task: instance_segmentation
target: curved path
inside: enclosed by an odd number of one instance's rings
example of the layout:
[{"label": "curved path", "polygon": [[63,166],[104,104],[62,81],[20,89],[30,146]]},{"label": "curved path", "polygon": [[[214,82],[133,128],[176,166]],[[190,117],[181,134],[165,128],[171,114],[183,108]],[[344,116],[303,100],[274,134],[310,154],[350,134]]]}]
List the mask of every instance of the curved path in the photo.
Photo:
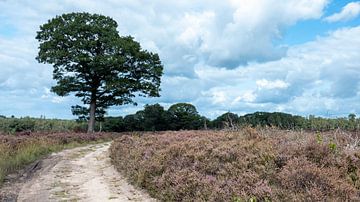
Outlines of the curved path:
[{"label": "curved path", "polygon": [[49,158],[44,160],[40,169],[26,182],[22,184],[17,199],[19,201],[106,201],[155,201],[144,192],[135,188],[131,185],[127,183],[125,179],[119,174],[111,164],[108,152],[110,143],[101,143],[103,144],[91,145],[84,147],[67,150],[51,155]]}]

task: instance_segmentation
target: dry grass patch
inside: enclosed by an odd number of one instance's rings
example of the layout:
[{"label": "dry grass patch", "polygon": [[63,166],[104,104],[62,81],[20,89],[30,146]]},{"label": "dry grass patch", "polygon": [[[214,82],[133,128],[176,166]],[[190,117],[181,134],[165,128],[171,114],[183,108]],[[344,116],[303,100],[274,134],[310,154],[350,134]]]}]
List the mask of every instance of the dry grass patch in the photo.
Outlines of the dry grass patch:
[{"label": "dry grass patch", "polygon": [[31,163],[40,158],[52,152],[58,151],[64,149],[84,145],[84,144],[102,142],[111,140],[116,134],[104,133],[91,134],[79,133],[19,133],[14,135],[0,135],[0,186],[8,174],[16,171]]}]

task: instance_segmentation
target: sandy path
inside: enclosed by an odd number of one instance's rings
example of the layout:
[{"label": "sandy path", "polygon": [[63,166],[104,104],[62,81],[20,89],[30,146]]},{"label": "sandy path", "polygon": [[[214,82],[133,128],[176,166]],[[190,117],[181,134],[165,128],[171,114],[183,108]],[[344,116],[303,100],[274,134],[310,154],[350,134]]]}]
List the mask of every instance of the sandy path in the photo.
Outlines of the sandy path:
[{"label": "sandy path", "polygon": [[154,201],[144,192],[136,189],[126,182],[110,163],[110,159],[108,153],[108,149],[111,143],[105,143],[94,145],[68,150],[53,155],[48,159],[57,158],[56,164],[46,163],[48,164],[36,172],[38,173],[23,185],[18,195],[18,201],[106,201]]}]

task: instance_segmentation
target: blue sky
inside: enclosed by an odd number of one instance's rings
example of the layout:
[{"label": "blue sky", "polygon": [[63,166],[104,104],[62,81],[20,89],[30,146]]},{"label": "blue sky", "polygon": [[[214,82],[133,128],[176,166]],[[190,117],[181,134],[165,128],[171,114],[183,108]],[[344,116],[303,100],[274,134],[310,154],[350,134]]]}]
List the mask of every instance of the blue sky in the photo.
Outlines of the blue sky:
[{"label": "blue sky", "polygon": [[360,1],[337,0],[226,0],[222,1],[212,0],[186,0],[182,1],[162,0],[147,1],[141,0],[99,0],[31,1],[7,1],[0,1],[0,114],[6,115],[60,118],[73,119],[70,109],[72,105],[80,104],[79,99],[71,96],[59,97],[48,91],[55,82],[52,79],[52,65],[37,64],[36,59],[38,43],[34,38],[39,26],[54,16],[70,12],[84,12],[97,13],[110,16],[118,22],[120,35],[132,35],[146,49],[158,53],[165,67],[161,86],[162,90],[160,98],[137,98],[138,106],[117,106],[109,108],[109,115],[117,116],[135,112],[147,104],[160,103],[166,107],[178,102],[193,103],[201,114],[213,118],[227,111],[242,114],[258,111],[279,111],[302,115],[335,116],[345,116],[350,113],[360,114]]}]

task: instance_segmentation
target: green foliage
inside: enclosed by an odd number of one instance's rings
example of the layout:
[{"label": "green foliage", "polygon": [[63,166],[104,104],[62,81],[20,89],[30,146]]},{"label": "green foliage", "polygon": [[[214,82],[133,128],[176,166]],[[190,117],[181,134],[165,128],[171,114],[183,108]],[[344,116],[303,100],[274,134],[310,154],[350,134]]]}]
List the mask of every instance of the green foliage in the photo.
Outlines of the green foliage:
[{"label": "green foliage", "polygon": [[239,125],[239,116],[236,114],[229,112],[226,113],[221,115],[211,122],[211,127],[214,128],[220,128],[231,127],[233,125]]},{"label": "green foliage", "polygon": [[244,202],[244,200],[243,200],[239,197],[234,197],[232,201],[235,202]]},{"label": "green foliage", "polygon": [[190,130],[202,128],[203,124],[203,120],[201,116],[197,113],[196,107],[191,104],[187,103],[178,103],[169,107],[168,111],[171,117],[171,129],[176,130],[186,129],[190,129]]},{"label": "green foliage", "polygon": [[337,129],[341,129],[345,130],[352,131],[360,130],[360,119],[356,119],[356,115],[350,113],[349,118],[334,118],[334,119],[318,117],[311,115],[307,118],[299,116],[284,113],[276,112],[271,113],[267,112],[256,112],[251,114],[247,114],[236,119],[237,115],[229,112],[222,115],[215,119],[211,124],[212,128],[223,128],[229,124],[228,120],[232,120],[232,122],[241,127],[246,126],[250,126],[254,127],[258,126],[267,127],[276,127],[282,129],[300,130],[299,129],[318,131],[327,131]]},{"label": "green foliage", "polygon": [[[89,119],[89,115],[90,111],[89,108],[84,107],[82,106],[76,105],[71,107],[72,113],[73,115],[78,116],[78,120],[81,121],[88,121]],[[95,117],[96,121],[104,121],[104,116],[106,113],[105,109],[98,106],[95,112]]]},{"label": "green foliage", "polygon": [[257,202],[257,198],[254,196],[252,197],[250,197],[249,202]]},{"label": "green foliage", "polygon": [[57,16],[41,26],[37,34],[36,38],[40,43],[38,56],[35,58],[40,62],[54,65],[53,78],[58,82],[51,90],[60,96],[66,96],[73,93],[82,100],[85,105],[90,106],[88,111],[76,106],[73,109],[74,114],[82,116],[90,111],[89,132],[92,132],[96,110],[99,109],[97,114],[102,114],[108,107],[113,105],[136,104],[132,99],[137,95],[155,97],[159,96],[160,86],[160,79],[163,73],[163,67],[158,55],[141,49],[140,44],[133,40],[132,36],[121,37],[117,30],[117,23],[112,19],[103,15],[84,13],[70,13]]},{"label": "green foliage", "polygon": [[108,132],[121,132],[126,131],[126,126],[123,117],[107,117],[104,119],[103,126],[103,131]]},{"label": "green foliage", "polygon": [[332,139],[329,143],[329,148],[332,152],[336,152],[337,148],[336,142],[335,144]]},{"label": "green foliage", "polygon": [[28,131],[29,132],[67,132],[71,131],[76,132],[81,132],[85,131],[86,126],[85,122],[71,120],[49,119],[24,117],[26,118],[0,118],[0,132],[7,133],[12,133]]},{"label": "green foliage", "polygon": [[316,135],[316,140],[318,144],[322,144],[323,142],[323,137],[320,132],[317,132]]},{"label": "green foliage", "polygon": [[352,113],[348,115],[348,117],[349,121],[354,122],[355,122],[356,118],[356,115]]},{"label": "green foliage", "polygon": [[164,110],[164,108],[158,104],[153,104],[155,105],[145,105],[145,107],[143,111],[143,120],[144,130],[147,131],[163,131],[168,129],[167,127],[169,124],[170,119],[169,112]]},{"label": "green foliage", "polygon": [[[178,103],[171,106],[167,111],[160,104],[146,105],[144,109],[124,117],[117,117],[105,118],[104,127],[104,131],[114,131],[118,132],[129,131],[152,131],[175,130],[186,130],[209,129],[225,129],[223,128],[238,129],[249,126],[254,127],[273,127],[290,130],[303,130],[326,131],[333,130],[339,128],[344,130],[353,131],[360,129],[360,119],[356,119],[354,120],[345,118],[329,119],[312,116],[308,118],[289,114],[276,112],[272,113],[266,112],[258,112],[242,116],[229,112],[223,114],[211,121],[206,117],[199,115],[195,106],[185,103]],[[115,126],[117,123],[119,127]]]},{"label": "green foliage", "polygon": [[[141,110],[133,114],[126,115],[125,117],[102,117],[101,112],[97,113],[97,119],[99,123],[95,125],[95,130],[99,132],[102,127],[102,131],[113,132],[138,131],[154,131],[177,130],[217,129],[230,128],[240,129],[247,126],[258,127],[256,126],[274,127],[283,129],[298,130],[313,130],[318,131],[318,133],[339,128],[343,130],[352,131],[356,131],[360,130],[360,119],[351,120],[346,118],[328,119],[311,116],[308,118],[281,113],[275,113],[259,112],[242,116],[229,112],[222,115],[211,121],[207,118],[198,114],[195,106],[187,104],[184,106],[191,108],[190,113],[185,110],[181,110],[177,111],[176,107],[183,108],[182,103],[174,105],[170,111],[164,109],[160,104],[147,105]],[[11,133],[26,131],[43,131],[62,132],[67,131],[82,132],[86,130],[86,124],[87,117],[83,116],[81,120],[74,121],[72,120],[47,119],[41,118],[0,118],[0,132]],[[82,109],[88,111],[87,107]],[[317,138],[320,142],[321,137]],[[275,119],[274,117],[280,117]]]},{"label": "green foliage", "polygon": [[294,115],[278,112],[269,113],[267,112],[256,112],[254,113],[239,117],[239,123],[243,125],[250,125],[254,127],[257,126],[268,126],[273,127],[271,126],[277,127],[283,129],[296,129],[300,125],[302,121],[302,117],[296,116],[292,116]]},{"label": "green foliage", "polygon": [[143,125],[141,124],[143,123],[142,120],[143,120],[142,117],[141,112],[138,112],[135,114],[128,115],[124,117],[124,123],[126,127],[125,130],[128,131],[143,131],[144,129]]},{"label": "green foliage", "polygon": [[124,117],[106,117],[104,120],[104,131],[112,131],[116,132],[131,131],[154,131],[177,130],[185,129],[189,130],[200,129],[204,127],[205,123],[210,122],[206,117],[201,117],[198,113],[196,109],[193,105],[184,103],[180,103],[172,106],[166,111],[162,106],[158,104],[150,105],[145,105],[144,109],[139,111],[134,114],[131,114]]}]

